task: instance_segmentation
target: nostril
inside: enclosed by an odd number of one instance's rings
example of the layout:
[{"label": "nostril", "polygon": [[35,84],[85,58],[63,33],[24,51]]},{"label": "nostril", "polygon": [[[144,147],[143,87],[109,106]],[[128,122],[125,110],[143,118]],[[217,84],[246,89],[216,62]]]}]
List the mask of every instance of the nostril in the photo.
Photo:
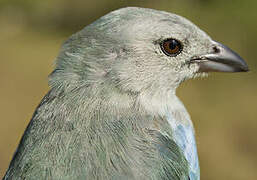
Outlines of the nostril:
[{"label": "nostril", "polygon": [[216,46],[213,47],[214,53],[219,53],[220,51],[220,49]]}]

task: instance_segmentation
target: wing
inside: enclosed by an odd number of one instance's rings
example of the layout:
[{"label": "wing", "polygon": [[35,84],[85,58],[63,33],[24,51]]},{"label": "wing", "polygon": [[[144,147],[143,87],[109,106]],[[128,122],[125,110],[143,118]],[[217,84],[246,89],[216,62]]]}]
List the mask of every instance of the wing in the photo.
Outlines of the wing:
[{"label": "wing", "polygon": [[[45,155],[47,151],[44,144],[46,144],[48,134],[51,134],[49,127],[51,123],[48,122],[53,120],[53,116],[54,112],[51,111],[52,105],[56,98],[50,91],[43,99],[37,108],[31,120],[24,133],[17,149],[14,155],[7,171],[3,179],[5,180],[10,179],[48,179],[50,171],[45,167],[44,163],[45,163],[48,158]],[[42,161],[43,158],[45,161]]]},{"label": "wing", "polygon": [[162,132],[158,130],[148,130],[149,135],[152,137],[152,142],[157,149],[158,155],[158,162],[160,162],[159,166],[159,170],[157,172],[158,174],[156,179],[167,180],[188,180],[189,178],[189,166],[187,160],[186,160],[184,155],[180,148],[172,138],[171,136],[166,133]]},{"label": "wing", "polygon": [[[15,153],[8,169],[3,179],[5,180],[10,179],[26,179],[30,180],[51,179],[71,179],[72,175],[76,179],[81,178],[81,179],[85,178],[79,176],[86,173],[78,172],[83,170],[83,168],[76,168],[80,162],[79,157],[77,159],[69,154],[73,151],[75,155],[81,147],[77,146],[80,142],[76,139],[76,135],[74,124],[69,121],[69,113],[75,109],[64,103],[65,100],[61,93],[56,94],[55,92],[51,90],[47,94],[41,101],[23,135],[19,145]],[[74,167],[72,173],[67,169],[71,168],[71,163]]]}]

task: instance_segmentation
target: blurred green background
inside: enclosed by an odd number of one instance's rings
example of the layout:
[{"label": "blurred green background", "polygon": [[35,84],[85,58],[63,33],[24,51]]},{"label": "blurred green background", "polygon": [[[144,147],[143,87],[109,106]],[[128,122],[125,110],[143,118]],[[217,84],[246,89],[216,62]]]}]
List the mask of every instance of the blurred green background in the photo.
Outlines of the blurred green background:
[{"label": "blurred green background", "polygon": [[144,0],[72,0],[0,0],[0,113],[1,117],[0,126],[0,177],[3,176],[21,137],[37,105],[48,90],[47,79],[48,74],[53,70],[55,58],[63,41],[69,36],[108,12],[121,7],[132,6],[139,6],[163,10],[179,14],[191,20],[209,34],[214,39],[227,45],[239,53],[248,63],[251,71],[247,73],[228,74],[224,73],[213,73],[206,79],[191,80],[184,83],[178,90],[178,94],[190,113],[195,124],[201,170],[201,179],[206,180],[257,180],[257,174],[257,72],[257,0],[251,0]]}]

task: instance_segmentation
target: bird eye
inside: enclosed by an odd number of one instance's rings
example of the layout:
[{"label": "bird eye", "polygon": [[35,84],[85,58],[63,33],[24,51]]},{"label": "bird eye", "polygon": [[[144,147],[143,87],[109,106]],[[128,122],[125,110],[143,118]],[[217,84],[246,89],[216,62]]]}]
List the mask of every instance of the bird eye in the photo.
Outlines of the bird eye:
[{"label": "bird eye", "polygon": [[172,57],[176,56],[181,53],[182,49],[182,45],[181,44],[178,40],[174,39],[168,39],[164,40],[161,44],[161,48],[164,53],[169,56],[173,56]]}]

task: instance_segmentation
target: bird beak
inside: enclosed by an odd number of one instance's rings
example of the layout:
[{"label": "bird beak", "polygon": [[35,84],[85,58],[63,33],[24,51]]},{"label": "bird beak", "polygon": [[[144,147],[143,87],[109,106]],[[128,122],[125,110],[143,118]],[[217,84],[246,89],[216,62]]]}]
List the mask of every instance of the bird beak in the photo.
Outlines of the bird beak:
[{"label": "bird beak", "polygon": [[213,41],[214,45],[214,49],[213,53],[197,56],[192,57],[190,61],[190,63],[195,63],[199,64],[199,72],[246,72],[249,70],[247,65],[245,61],[236,53],[229,48],[222,44],[217,42]]}]

